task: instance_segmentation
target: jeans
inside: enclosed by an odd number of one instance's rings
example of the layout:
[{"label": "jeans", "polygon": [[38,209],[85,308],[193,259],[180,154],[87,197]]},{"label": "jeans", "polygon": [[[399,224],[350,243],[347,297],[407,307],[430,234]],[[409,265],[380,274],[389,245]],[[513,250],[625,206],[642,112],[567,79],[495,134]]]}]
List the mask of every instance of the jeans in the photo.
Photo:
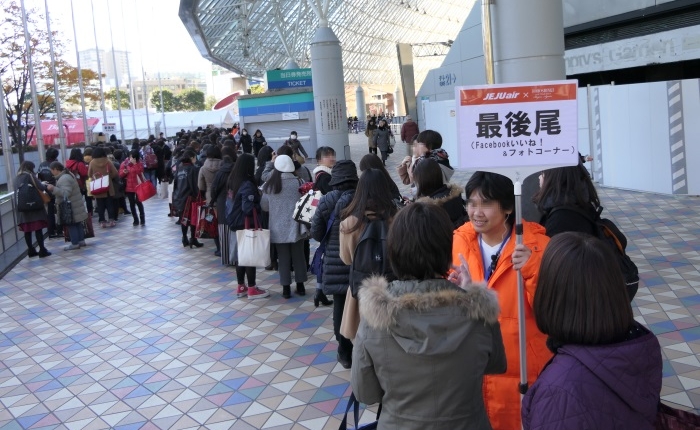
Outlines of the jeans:
[{"label": "jeans", "polygon": [[68,224],[68,229],[71,242],[72,245],[77,245],[85,239],[84,232],[83,223],[74,223],[69,225]]},{"label": "jeans", "polygon": [[97,210],[99,222],[105,222],[105,210],[107,211],[107,215],[110,220],[117,220],[116,210],[117,210],[115,203],[114,198],[108,195],[108,197],[96,198],[97,204]]},{"label": "jeans", "polygon": [[145,169],[144,172],[145,179],[151,181],[155,188],[157,189],[158,184],[157,181],[158,181],[157,176],[157,169]]}]

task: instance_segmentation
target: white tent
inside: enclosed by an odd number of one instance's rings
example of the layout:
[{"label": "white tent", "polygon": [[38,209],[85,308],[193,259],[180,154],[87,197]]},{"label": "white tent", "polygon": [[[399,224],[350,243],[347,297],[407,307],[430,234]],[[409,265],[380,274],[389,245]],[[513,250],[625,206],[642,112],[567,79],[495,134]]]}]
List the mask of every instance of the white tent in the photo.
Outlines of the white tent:
[{"label": "white tent", "polygon": [[[210,125],[217,127],[230,127],[239,120],[229,110],[189,112],[169,112],[165,114],[149,111],[147,118],[145,109],[134,110],[134,116],[131,115],[131,110],[122,110],[122,120],[124,128],[124,139],[129,140],[134,138],[147,139],[149,134],[156,134],[156,124],[160,125],[159,129],[166,137],[173,136],[182,129],[193,130],[199,127],[206,127]],[[115,124],[115,132],[105,132],[106,135],[114,134],[121,139],[121,130],[118,111],[107,111],[107,119],[109,123]],[[103,132],[103,111],[89,111],[85,116],[101,119],[100,123],[93,128],[94,133]],[[150,121],[150,133],[148,125]]]}]

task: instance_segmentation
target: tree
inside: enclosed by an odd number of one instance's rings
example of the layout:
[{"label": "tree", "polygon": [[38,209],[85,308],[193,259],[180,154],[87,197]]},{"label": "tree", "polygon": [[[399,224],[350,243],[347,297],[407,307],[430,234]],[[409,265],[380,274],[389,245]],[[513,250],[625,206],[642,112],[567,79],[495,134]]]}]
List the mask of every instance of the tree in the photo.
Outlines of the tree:
[{"label": "tree", "polygon": [[210,95],[206,97],[204,106],[204,110],[212,110],[213,106],[215,105],[217,101],[215,97],[211,95]]},{"label": "tree", "polygon": [[[24,36],[21,7],[14,0],[0,0],[0,7],[5,13],[0,23],[0,73],[2,77],[2,102],[6,105],[8,126],[11,140],[17,145],[20,161],[24,161],[24,148],[31,136],[27,134],[28,124],[34,124],[31,92],[29,63],[29,53],[33,61],[33,70],[37,87],[38,108],[40,117],[47,113],[56,111],[54,91],[53,70],[49,51],[48,34],[44,16],[36,9],[27,9],[27,24],[31,38],[29,42],[31,51],[27,52]],[[78,73],[76,68],[69,64],[57,53],[55,63],[61,101],[67,103],[79,103]],[[99,94],[95,85],[96,74],[89,70],[83,70],[83,82],[87,100],[99,100]],[[56,32],[52,32],[54,43],[54,51],[58,53],[65,52],[65,45]]]},{"label": "tree", "polygon": [[152,106],[156,108],[158,112],[171,112],[179,110],[180,104],[175,95],[171,91],[167,90],[162,91],[164,109],[161,105],[160,94],[160,90],[156,90],[152,92],[150,100]]},{"label": "tree", "polygon": [[258,84],[256,84],[251,86],[250,87],[250,93],[253,94],[261,94],[265,93],[265,89],[262,85]]},{"label": "tree", "polygon": [[[117,91],[115,87],[105,93],[105,101],[110,103],[113,110],[118,110]],[[130,109],[130,98],[128,92],[120,89],[119,94],[121,105],[121,109]]]},{"label": "tree", "polygon": [[182,110],[187,111],[201,111],[205,109],[205,94],[201,91],[195,88],[190,88],[182,91],[177,97],[179,99]]}]

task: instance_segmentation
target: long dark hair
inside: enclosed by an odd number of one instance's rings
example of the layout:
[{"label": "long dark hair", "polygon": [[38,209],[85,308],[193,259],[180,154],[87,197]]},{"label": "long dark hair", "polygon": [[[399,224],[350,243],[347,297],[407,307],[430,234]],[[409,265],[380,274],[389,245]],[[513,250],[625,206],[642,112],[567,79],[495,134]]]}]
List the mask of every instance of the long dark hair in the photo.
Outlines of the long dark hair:
[{"label": "long dark hair", "polygon": [[392,190],[383,173],[377,169],[368,169],[361,174],[356,191],[352,200],[348,206],[341,214],[341,220],[353,215],[360,221],[347,232],[349,233],[358,230],[364,226],[365,212],[370,211],[374,212],[375,216],[380,219],[389,220],[397,213],[397,207],[393,201]]},{"label": "long dark hair", "polygon": [[69,156],[69,160],[84,162],[83,154],[82,153],[80,149],[81,148],[72,148]]},{"label": "long dark hair", "polygon": [[263,187],[263,192],[269,194],[277,194],[281,192],[282,188],[282,179],[281,177],[282,173],[278,169],[273,169],[268,180],[265,183]]},{"label": "long dark hair", "polygon": [[253,155],[244,153],[240,155],[236,161],[232,170],[228,178],[227,185],[229,190],[231,190],[233,195],[235,196],[240,188],[242,183],[247,180],[254,182],[255,163],[255,159]]},{"label": "long dark hair", "polygon": [[541,212],[545,212],[552,207],[546,207],[553,204],[559,206],[567,205],[580,207],[582,209],[589,210],[592,206],[596,208],[601,205],[597,193],[588,173],[580,162],[577,166],[565,167],[550,169],[543,172],[544,178],[541,188],[533,197],[533,201]]},{"label": "long dark hair", "polygon": [[436,161],[430,158],[425,159],[420,161],[415,168],[413,175],[414,182],[417,188],[417,197],[430,196],[443,187],[443,176],[441,167]]}]

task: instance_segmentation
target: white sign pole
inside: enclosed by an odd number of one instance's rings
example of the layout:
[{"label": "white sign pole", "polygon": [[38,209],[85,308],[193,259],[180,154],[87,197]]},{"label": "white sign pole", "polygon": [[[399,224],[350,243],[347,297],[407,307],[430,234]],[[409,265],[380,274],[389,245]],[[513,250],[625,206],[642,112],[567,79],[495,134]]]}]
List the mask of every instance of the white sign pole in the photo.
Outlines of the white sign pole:
[{"label": "white sign pole", "polygon": [[[506,176],[513,181],[515,198],[515,228],[517,245],[523,244],[522,198],[522,181],[532,173],[558,167],[574,166],[578,164],[577,80],[513,84],[486,85],[455,88],[458,114],[459,161],[460,167],[471,170],[488,171]],[[518,269],[517,278],[520,370],[520,381],[518,389],[522,397],[528,389],[527,370],[525,311],[525,294],[522,274]]]}]

